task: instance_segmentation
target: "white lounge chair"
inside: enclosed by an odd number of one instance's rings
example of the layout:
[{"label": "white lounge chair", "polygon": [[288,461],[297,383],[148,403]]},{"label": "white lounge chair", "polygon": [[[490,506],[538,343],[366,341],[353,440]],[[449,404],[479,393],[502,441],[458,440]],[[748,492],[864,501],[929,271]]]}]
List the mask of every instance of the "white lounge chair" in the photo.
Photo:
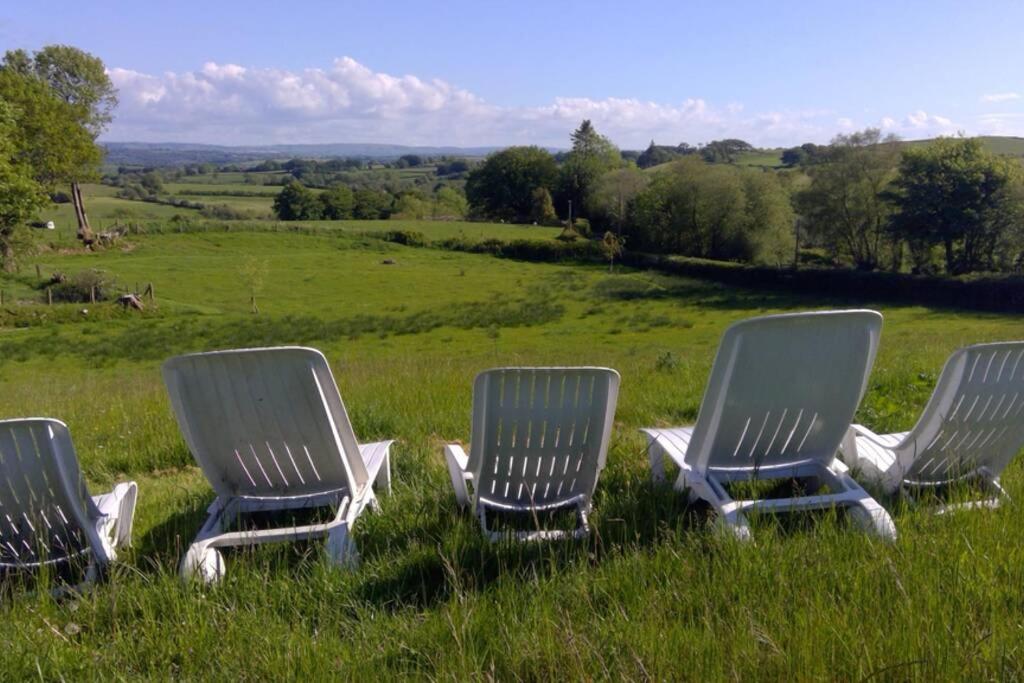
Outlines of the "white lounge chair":
[{"label": "white lounge chair", "polygon": [[998,479],[1009,462],[1024,446],[1024,341],[974,345],[955,351],[946,362],[931,397],[916,425],[908,432],[878,435],[862,425],[852,425],[843,446],[843,457],[846,462],[890,493],[907,488],[942,487],[962,480],[974,480],[992,495],[986,499],[957,506],[941,506],[940,511],[961,507],[996,506],[1005,494]]},{"label": "white lounge chair", "polygon": [[[850,477],[844,464],[834,458],[866,386],[879,341],[882,318],[876,311],[857,310],[774,315],[746,320],[732,325],[722,337],[696,423],[693,427],[642,429],[648,435],[650,464],[654,481],[664,480],[663,458],[668,455],[681,469],[674,488],[688,491],[690,498],[706,500],[718,514],[718,520],[742,539],[751,535],[744,512],[751,509],[798,510],[843,506],[860,525],[886,538],[895,538],[896,530],[887,512]],[[809,484],[807,496],[734,500],[724,486],[727,482],[795,479]]]},{"label": "white lounge chair", "polygon": [[[180,429],[193,455],[217,494],[206,521],[182,561],[181,572],[186,579],[197,572],[204,581],[215,581],[224,575],[223,558],[216,548],[325,537],[328,559],[339,565],[353,566],[359,558],[349,532],[366,505],[375,506],[374,482],[390,493],[389,441],[358,445],[327,360],[317,349],[286,347],[199,353],[172,358],[163,365],[163,375]],[[331,522],[260,530],[230,529],[247,513],[283,511],[332,506],[335,514]]]},{"label": "white lounge chair", "polygon": [[81,561],[85,569],[83,581],[74,588],[80,588],[100,578],[117,555],[116,550],[130,545],[132,525],[137,495],[137,485],[133,482],[118,484],[112,492],[91,498],[81,475],[75,450],[67,426],[60,421],[46,418],[26,418],[0,421],[0,567],[5,573],[20,570],[35,571],[45,565],[60,569]]},{"label": "white lounge chair", "polygon": [[618,373],[608,368],[577,367],[555,368],[505,368],[488,370],[477,376],[474,385],[470,455],[458,444],[449,444],[444,450],[457,501],[461,507],[471,506],[479,518],[484,534],[494,542],[508,535],[488,528],[487,512],[534,513],[576,509],[579,521],[573,531],[538,528],[510,533],[517,540],[580,538],[589,534],[588,514],[599,474],[605,464],[620,380]]}]

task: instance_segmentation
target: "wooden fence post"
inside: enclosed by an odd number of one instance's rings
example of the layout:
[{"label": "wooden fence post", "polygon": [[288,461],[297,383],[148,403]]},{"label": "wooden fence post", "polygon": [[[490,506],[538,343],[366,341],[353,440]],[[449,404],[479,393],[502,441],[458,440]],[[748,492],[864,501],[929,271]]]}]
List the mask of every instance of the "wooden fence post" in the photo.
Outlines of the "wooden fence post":
[{"label": "wooden fence post", "polygon": [[37,280],[38,279],[42,280],[41,271],[39,264],[36,264],[35,267],[37,276]]},{"label": "wooden fence post", "polygon": [[92,285],[90,289],[90,301],[91,305],[96,303],[96,289],[95,285]]}]

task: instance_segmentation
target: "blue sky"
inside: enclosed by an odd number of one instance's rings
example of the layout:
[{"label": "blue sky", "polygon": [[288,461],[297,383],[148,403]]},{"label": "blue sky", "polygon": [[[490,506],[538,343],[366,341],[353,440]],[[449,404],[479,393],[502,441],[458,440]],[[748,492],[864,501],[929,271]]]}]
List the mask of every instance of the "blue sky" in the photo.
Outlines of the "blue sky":
[{"label": "blue sky", "polygon": [[911,139],[955,132],[1024,135],[1024,2],[818,2],[462,2],[218,2],[162,4],[93,2],[6,3],[0,9],[0,48],[37,48],[53,42],[72,43],[103,58],[120,90],[122,103],[106,139],[244,144],[291,142],[382,142],[437,145],[567,144],[568,132],[587,117],[622,147],[643,147],[652,138],[662,143],[698,143],[721,137],[742,137],[762,146],[826,141],[839,132],[875,126]]}]

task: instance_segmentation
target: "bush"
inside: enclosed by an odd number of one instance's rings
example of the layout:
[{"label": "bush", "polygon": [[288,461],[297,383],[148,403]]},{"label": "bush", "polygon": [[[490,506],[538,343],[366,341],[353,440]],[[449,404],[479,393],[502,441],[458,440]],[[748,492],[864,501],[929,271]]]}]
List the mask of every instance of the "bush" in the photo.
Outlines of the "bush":
[{"label": "bush", "polygon": [[205,205],[200,210],[200,215],[206,218],[222,220],[239,220],[251,217],[249,213],[234,208],[225,204],[218,204],[216,205]]},{"label": "bush", "polygon": [[428,246],[429,242],[425,235],[421,232],[408,230],[395,230],[388,231],[380,235],[380,239],[385,241],[408,246],[421,247]]},{"label": "bush", "polygon": [[89,269],[75,274],[63,281],[51,287],[54,302],[81,303],[87,303],[91,301],[93,291],[95,291],[95,301],[102,301],[112,298],[114,294],[114,282],[108,278],[103,271]]}]

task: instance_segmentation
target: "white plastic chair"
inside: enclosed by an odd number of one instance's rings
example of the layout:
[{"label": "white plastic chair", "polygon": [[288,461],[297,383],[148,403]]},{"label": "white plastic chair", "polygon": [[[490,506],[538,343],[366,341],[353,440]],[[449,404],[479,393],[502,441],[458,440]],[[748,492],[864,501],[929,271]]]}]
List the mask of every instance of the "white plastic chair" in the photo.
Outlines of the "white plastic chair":
[{"label": "white plastic chair", "polygon": [[890,493],[907,488],[941,487],[963,480],[976,480],[991,496],[981,501],[940,507],[939,512],[962,507],[997,506],[1005,493],[999,483],[999,477],[1009,462],[1024,446],[1024,341],[973,345],[955,351],[946,362],[930,399],[912,431],[880,435],[861,425],[852,425],[841,454],[846,462]]},{"label": "white plastic chair", "polygon": [[488,370],[478,375],[474,383],[472,426],[469,456],[458,444],[448,444],[444,450],[457,501],[461,507],[473,506],[485,535],[493,542],[510,535],[488,529],[487,512],[534,513],[576,509],[579,523],[574,531],[540,529],[511,532],[510,537],[522,541],[586,537],[589,532],[588,516],[593,492],[606,459],[620,379],[616,371],[605,368],[581,367],[556,367],[548,368],[504,368]]},{"label": "white plastic chair", "polygon": [[[208,512],[208,517],[182,561],[181,572],[185,579],[197,573],[206,582],[218,580],[225,573],[223,558],[216,548],[325,537],[327,557],[335,564],[354,567],[359,558],[350,533],[357,518],[368,505],[375,506],[374,482],[390,493],[389,441],[358,445],[328,363],[317,349],[284,347],[190,354],[170,359],[163,365],[163,375],[183,437],[217,495]],[[246,513],[284,511],[328,506],[335,509],[331,522],[258,530],[229,530]]]},{"label": "white plastic chair", "polygon": [[[881,314],[867,309],[775,315],[745,320],[731,326],[723,335],[695,426],[646,430],[652,475],[656,482],[664,479],[663,457],[668,455],[681,469],[674,488],[709,503],[718,514],[718,521],[742,539],[750,536],[745,510],[799,510],[843,506],[862,527],[892,539],[897,533],[888,513],[849,476],[846,466],[834,458],[863,394],[878,346],[882,319]],[[793,479],[805,480],[811,485],[807,496],[734,500],[723,485],[728,482]]]},{"label": "white plastic chair", "polygon": [[99,579],[117,555],[116,549],[129,546],[137,494],[135,482],[119,483],[112,492],[91,498],[81,475],[75,450],[67,426],[60,421],[47,418],[25,418],[0,421],[0,567],[5,572],[21,570],[35,571],[45,565],[58,568],[80,561],[86,563],[84,580],[72,589],[78,589]]}]

